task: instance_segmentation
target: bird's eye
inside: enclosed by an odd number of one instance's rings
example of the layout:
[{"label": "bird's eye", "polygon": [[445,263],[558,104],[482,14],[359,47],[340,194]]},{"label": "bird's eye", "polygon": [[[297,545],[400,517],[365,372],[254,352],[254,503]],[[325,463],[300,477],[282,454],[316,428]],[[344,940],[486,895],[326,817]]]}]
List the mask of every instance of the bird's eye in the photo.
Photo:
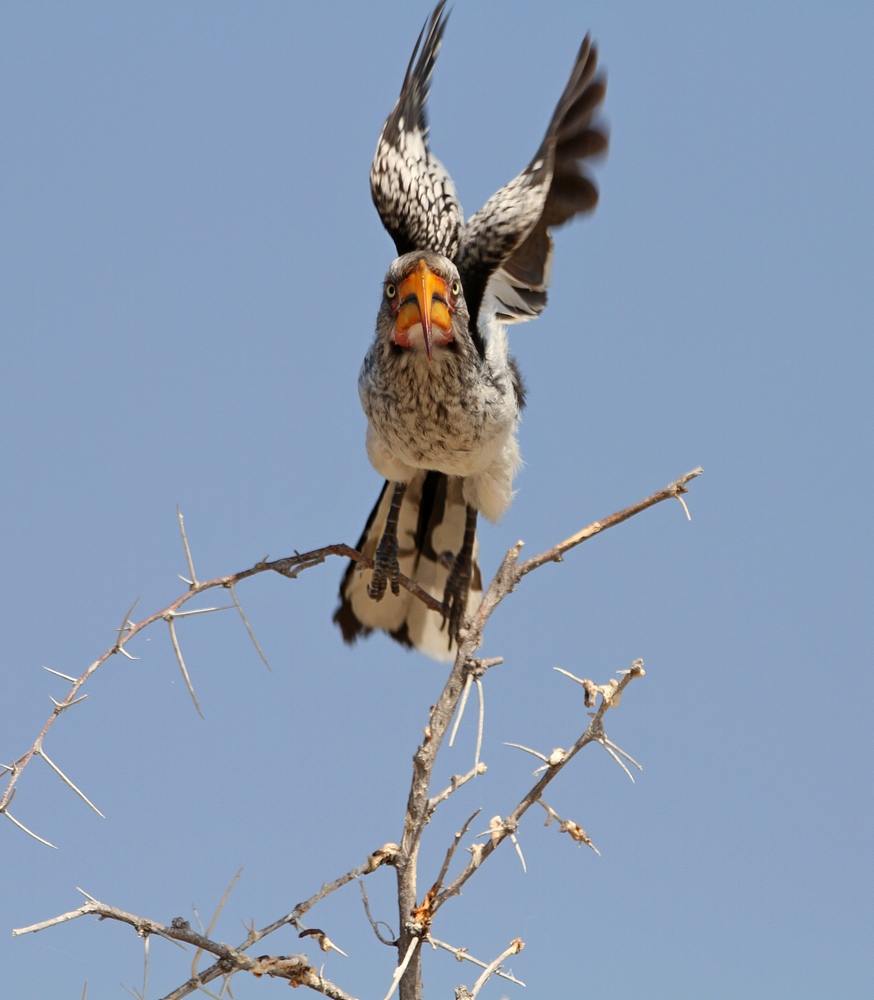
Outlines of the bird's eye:
[{"label": "bird's eye", "polygon": [[451,285],[450,288],[452,295],[456,297],[461,294],[461,286],[459,280],[454,280]]},{"label": "bird's eye", "polygon": [[385,287],[385,294],[386,298],[391,299],[395,298],[397,294],[397,290],[396,286],[392,283],[388,283]]}]

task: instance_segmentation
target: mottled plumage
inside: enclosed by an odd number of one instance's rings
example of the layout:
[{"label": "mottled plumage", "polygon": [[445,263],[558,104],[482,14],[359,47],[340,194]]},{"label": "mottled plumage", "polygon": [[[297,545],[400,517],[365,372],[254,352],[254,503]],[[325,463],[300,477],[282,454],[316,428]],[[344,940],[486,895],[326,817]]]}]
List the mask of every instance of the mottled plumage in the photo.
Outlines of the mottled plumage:
[{"label": "mottled plumage", "polygon": [[[592,123],[604,98],[605,82],[596,75],[597,53],[586,37],[540,147],[527,168],[494,195],[466,224],[450,175],[429,150],[425,106],[434,65],[446,25],[445,2],[439,2],[415,46],[399,98],[380,135],[371,171],[372,198],[399,254],[386,275],[374,340],[362,367],[358,390],[368,420],[367,449],[371,462],[387,481],[358,546],[376,561],[376,572],[349,567],[344,577],[335,619],[348,642],[376,628],[439,659],[452,658],[456,631],[479,600],[481,582],[476,559],[475,525],[477,512],[496,522],[512,501],[512,482],[520,461],[515,435],[523,401],[521,380],[507,347],[506,324],[534,318],[545,307],[553,247],[550,229],[596,206],[597,190],[578,162],[607,149],[606,131]],[[445,605],[445,621],[398,588],[394,576],[399,571],[416,580]]]},{"label": "mottled plumage", "polygon": [[451,178],[441,163],[430,153],[425,108],[436,58],[442,43],[446,22],[441,2],[420,35],[410,60],[399,98],[381,131],[370,175],[372,197],[385,227],[394,241],[399,255],[418,249],[430,249],[451,258],[455,255],[463,222],[463,213]]},{"label": "mottled plumage", "polygon": [[[392,337],[393,320],[389,300],[384,296],[377,320],[376,337],[365,358],[359,379],[359,393],[368,422],[367,451],[372,464],[387,480],[408,482],[420,468],[463,478],[463,498],[491,521],[500,520],[512,500],[512,480],[519,462],[515,432],[520,410],[513,373],[508,361],[506,337],[491,337],[485,357],[480,356],[469,333],[469,316],[462,292],[457,298],[452,319],[453,339],[429,360],[424,349],[397,348]],[[398,286],[421,260],[450,284],[459,274],[450,260],[424,250],[399,257],[388,271],[387,284]]]}]

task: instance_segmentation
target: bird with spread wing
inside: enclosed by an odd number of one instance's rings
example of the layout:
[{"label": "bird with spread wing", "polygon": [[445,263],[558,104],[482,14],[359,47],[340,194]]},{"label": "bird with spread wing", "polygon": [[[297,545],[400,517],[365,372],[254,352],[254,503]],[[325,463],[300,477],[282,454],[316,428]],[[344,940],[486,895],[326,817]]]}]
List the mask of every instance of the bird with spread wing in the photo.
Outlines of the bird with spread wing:
[{"label": "bird with spread wing", "polygon": [[[429,149],[425,104],[448,16],[440,0],[417,40],[398,100],[380,134],[370,176],[373,201],[398,253],[385,277],[374,339],[360,371],[359,392],[367,420],[367,452],[372,465],[387,480],[356,547],[375,562],[373,571],[350,564],[340,586],[340,604],[333,616],[348,643],[376,628],[438,660],[452,660],[463,619],[476,608],[482,594],[476,534],[478,512],[497,523],[511,504],[513,479],[520,462],[516,431],[524,401],[523,384],[507,343],[506,324],[534,319],[545,307],[553,247],[550,230],[595,207],[599,193],[580,162],[607,150],[607,130],[596,121],[606,90],[604,77],[597,74],[597,50],[586,36],[541,145],[526,169],[492,196],[466,223],[451,177]],[[398,586],[401,572],[443,603],[442,616]]]}]

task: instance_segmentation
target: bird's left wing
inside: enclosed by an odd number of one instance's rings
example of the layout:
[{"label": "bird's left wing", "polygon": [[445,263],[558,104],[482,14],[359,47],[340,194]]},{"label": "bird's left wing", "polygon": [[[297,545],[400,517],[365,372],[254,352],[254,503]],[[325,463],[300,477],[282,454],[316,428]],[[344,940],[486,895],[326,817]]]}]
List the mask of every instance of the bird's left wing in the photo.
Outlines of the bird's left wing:
[{"label": "bird's left wing", "polygon": [[542,144],[526,169],[492,196],[464,227],[456,260],[472,317],[487,293],[496,300],[497,313],[504,321],[517,322],[534,318],[545,308],[553,245],[550,230],[595,207],[599,194],[591,178],[580,168],[580,161],[604,152],[608,143],[606,129],[595,120],[606,93],[605,79],[597,74],[597,50],[587,35],[579,51],[569,80],[557,105]]},{"label": "bird's left wing", "polygon": [[463,223],[463,213],[452,181],[444,166],[430,153],[425,107],[430,87],[430,82],[448,16],[444,12],[445,0],[440,1],[421,32],[410,61],[399,97],[380,134],[370,174],[372,198],[384,225],[395,243],[398,256],[417,250],[432,250],[450,258],[455,256]]}]

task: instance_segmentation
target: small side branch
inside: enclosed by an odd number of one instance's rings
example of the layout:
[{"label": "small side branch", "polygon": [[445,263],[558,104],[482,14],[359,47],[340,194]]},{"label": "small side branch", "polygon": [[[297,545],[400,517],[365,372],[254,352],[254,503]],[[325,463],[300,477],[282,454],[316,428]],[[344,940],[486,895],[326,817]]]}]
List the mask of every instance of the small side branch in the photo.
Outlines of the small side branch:
[{"label": "small side branch", "polygon": [[436,795],[429,799],[428,804],[429,815],[431,815],[439,804],[447,799],[456,791],[468,782],[477,776],[484,774],[488,768],[483,762],[479,762],[471,770],[464,775],[453,775],[448,786]]},{"label": "small side branch", "polygon": [[600,857],[601,853],[593,843],[584,829],[575,821],[562,819],[554,809],[545,803],[542,799],[537,799],[538,803],[542,806],[547,813],[547,819],[545,825],[548,827],[554,818],[559,824],[559,829],[561,833],[566,833],[581,846],[584,843],[588,846]]},{"label": "small side branch", "polygon": [[[246,570],[206,581],[198,581],[193,577],[184,580],[189,585],[187,591],[164,608],[135,623],[130,619],[137,601],[129,608],[118,631],[116,641],[77,678],[52,670],[51,672],[71,683],[71,689],[61,701],[53,699],[54,709],[29,749],[7,769],[10,776],[0,796],[0,814],[6,811],[21,776],[35,755],[45,736],[62,713],[83,699],[79,692],[92,676],[112,655],[119,654],[135,659],[125,648],[134,637],[157,621],[164,620],[168,622],[172,644],[188,690],[198,712],[202,715],[181,651],[174,623],[175,619],[189,613],[180,611],[191,599],[208,590],[220,587],[231,589],[235,604],[260,657],[270,667],[246,619],[233,588],[239,581],[271,570],[292,579],[305,569],[319,564],[332,555],[350,558],[372,569],[372,560],[346,544],[339,544],[273,561],[262,560]],[[442,613],[442,604],[411,580],[401,575],[398,582],[432,610]],[[190,574],[194,571],[181,513],[178,518]],[[16,820],[8,816],[17,826],[43,843],[50,843],[34,834]],[[220,609],[198,609],[198,613]]]},{"label": "small side branch", "polygon": [[518,954],[524,947],[524,943],[520,938],[516,938],[510,944],[508,948],[491,963],[487,966],[479,978],[470,992],[470,997],[475,998],[491,976],[496,973],[503,961],[510,956],[514,954]]},{"label": "small side branch", "polygon": [[[561,562],[564,553],[602,532],[625,521],[639,513],[665,500],[673,498],[682,499],[682,495],[688,492],[688,482],[703,474],[703,468],[697,467],[648,497],[601,520],[594,522],[553,547],[519,565],[517,569],[519,578],[549,561]],[[683,501],[684,510],[691,521],[688,509]]]},{"label": "small side branch", "polygon": [[[383,944],[387,946],[396,947],[397,941],[391,927],[384,921],[379,921],[375,920],[371,912],[367,893],[363,882],[359,881],[359,885],[366,916],[377,939]],[[383,936],[379,928],[380,924],[386,928],[392,937],[388,939]]]},{"label": "small side branch", "polygon": [[[250,927],[247,937],[236,950],[243,953],[255,944],[286,925],[294,926],[298,931],[307,931],[302,922],[303,916],[322,899],[348,883],[373,872],[383,865],[392,865],[396,862],[398,845],[389,843],[370,854],[366,861],[333,881],[323,885],[320,890],[304,902],[300,903],[289,913],[260,929]],[[180,1000],[228,972],[221,959],[172,992],[165,1000]],[[320,980],[321,986],[308,981],[302,983],[337,1000],[344,1000],[345,994],[326,980]]]},{"label": "small side branch", "polygon": [[553,763],[549,763],[541,777],[506,818],[490,824],[490,838],[483,844],[478,844],[471,848],[471,859],[460,874],[438,894],[431,907],[432,916],[450,898],[459,893],[464,885],[482,864],[494,851],[502,841],[515,832],[522,817],[533,804],[541,799],[543,793],[550,783],[585,746],[593,742],[600,742],[604,734],[603,717],[608,708],[615,705],[625,689],[633,679],[644,676],[643,663],[637,659],[628,670],[622,672],[624,676],[611,691],[611,698],[603,697],[587,728],[573,746]]},{"label": "small side branch", "polygon": [[[438,947],[448,951],[455,956],[457,961],[468,961],[484,969],[489,968],[489,963],[484,962],[470,955],[466,948],[457,948],[433,937],[433,935],[429,935],[425,940],[434,947]],[[497,969],[493,973],[493,974],[523,987],[527,985],[523,982],[510,973]]]},{"label": "small side branch", "polygon": [[302,917],[319,902],[333,892],[352,881],[375,871],[383,865],[391,865],[395,863],[399,846],[392,843],[387,843],[370,855],[366,861],[333,881],[323,884],[319,891],[305,901],[298,904],[290,914],[275,925],[270,925],[272,930],[284,923],[289,923],[300,929],[304,929],[298,925]]},{"label": "small side branch", "polygon": [[[326,979],[311,966],[305,954],[253,958],[242,951],[213,940],[193,930],[185,919],[177,918],[168,925],[129,913],[89,897],[88,901],[76,910],[30,926],[13,930],[15,936],[37,932],[89,914],[129,924],[145,939],[154,934],[174,942],[183,942],[219,958],[220,975],[228,975],[240,972],[249,972],[257,976],[266,975],[287,980],[294,986],[305,985],[335,1000],[355,1000],[350,995]],[[197,990],[207,981],[202,972],[168,996],[167,1000],[176,1000]]]},{"label": "small side branch", "polygon": [[467,820],[463,826],[455,835],[452,843],[447,851],[442,867],[429,894],[433,898],[442,887],[454,855],[461,840],[466,834],[475,818],[479,815],[482,809],[477,809]]}]

